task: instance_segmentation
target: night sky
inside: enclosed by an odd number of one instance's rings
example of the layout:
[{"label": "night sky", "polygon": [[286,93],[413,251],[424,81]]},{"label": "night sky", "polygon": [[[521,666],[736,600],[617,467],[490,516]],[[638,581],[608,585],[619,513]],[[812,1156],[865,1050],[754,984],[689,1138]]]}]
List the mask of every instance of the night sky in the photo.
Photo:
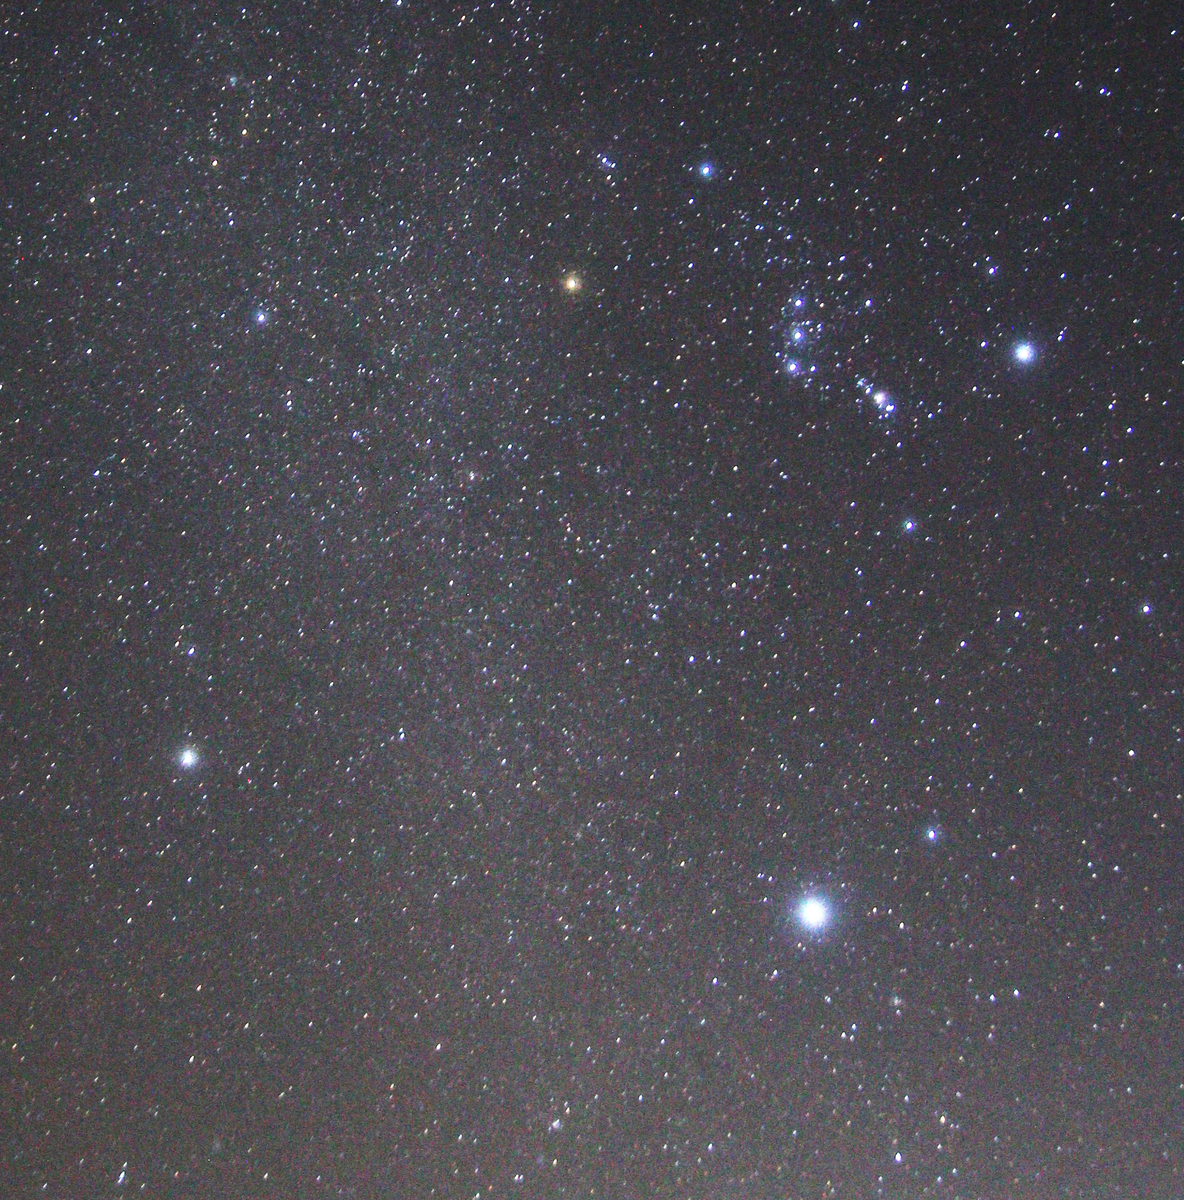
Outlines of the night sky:
[{"label": "night sky", "polygon": [[2,21],[0,428],[0,1121],[4,1196],[745,1200],[1175,1196],[1184,1195],[1184,521],[1184,186],[1184,39],[1161,5],[806,3],[161,3],[7,6]]}]

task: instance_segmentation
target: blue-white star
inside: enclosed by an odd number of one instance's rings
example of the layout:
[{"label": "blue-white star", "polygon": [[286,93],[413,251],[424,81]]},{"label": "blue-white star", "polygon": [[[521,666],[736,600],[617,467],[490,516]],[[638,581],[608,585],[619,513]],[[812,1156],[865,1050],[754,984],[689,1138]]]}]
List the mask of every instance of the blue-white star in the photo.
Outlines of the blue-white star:
[{"label": "blue-white star", "polygon": [[798,908],[798,916],[801,923],[805,928],[813,932],[821,931],[827,923],[830,915],[828,906],[822,899],[816,896],[808,896],[800,904]]}]

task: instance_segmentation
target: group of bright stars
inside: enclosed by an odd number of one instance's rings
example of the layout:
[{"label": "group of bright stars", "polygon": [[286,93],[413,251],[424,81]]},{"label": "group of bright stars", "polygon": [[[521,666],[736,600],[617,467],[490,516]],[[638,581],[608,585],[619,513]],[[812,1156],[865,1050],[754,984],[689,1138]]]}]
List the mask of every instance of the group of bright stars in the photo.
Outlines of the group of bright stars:
[{"label": "group of bright stars", "polygon": [[[801,898],[796,909],[797,923],[808,933],[819,935],[825,930],[831,920],[831,907],[821,895],[810,893]],[[193,772],[201,765],[202,757],[197,746],[191,743],[183,745],[177,753],[176,761],[180,768],[186,772]],[[931,843],[936,843],[940,838],[940,830],[935,826],[925,830],[925,839]]]}]

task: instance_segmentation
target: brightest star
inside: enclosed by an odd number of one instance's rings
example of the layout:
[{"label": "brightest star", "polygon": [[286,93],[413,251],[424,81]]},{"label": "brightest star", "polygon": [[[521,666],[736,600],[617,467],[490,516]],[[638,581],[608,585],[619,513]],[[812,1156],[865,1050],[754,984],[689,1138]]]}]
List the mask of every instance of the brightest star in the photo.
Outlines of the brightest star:
[{"label": "brightest star", "polygon": [[821,930],[825,925],[829,917],[829,910],[824,901],[817,897],[811,896],[803,900],[799,906],[798,913],[801,923],[808,929],[815,931]]}]

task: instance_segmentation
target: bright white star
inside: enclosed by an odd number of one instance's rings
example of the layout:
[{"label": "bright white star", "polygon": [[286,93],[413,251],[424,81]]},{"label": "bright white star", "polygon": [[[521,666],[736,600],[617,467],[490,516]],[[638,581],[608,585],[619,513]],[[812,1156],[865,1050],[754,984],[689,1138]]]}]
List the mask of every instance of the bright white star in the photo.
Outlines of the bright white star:
[{"label": "bright white star", "polygon": [[200,762],[200,756],[198,750],[192,746],[186,746],[180,752],[178,758],[179,765],[186,770],[191,770],[196,768]]},{"label": "bright white star", "polygon": [[829,909],[825,902],[816,896],[811,896],[804,899],[801,903],[798,910],[799,918],[803,926],[812,931],[819,931],[825,926],[829,918]]},{"label": "bright white star", "polygon": [[1018,363],[1026,365],[1034,362],[1036,355],[1036,349],[1032,343],[1024,341],[1016,344],[1013,350],[1013,356]]}]

